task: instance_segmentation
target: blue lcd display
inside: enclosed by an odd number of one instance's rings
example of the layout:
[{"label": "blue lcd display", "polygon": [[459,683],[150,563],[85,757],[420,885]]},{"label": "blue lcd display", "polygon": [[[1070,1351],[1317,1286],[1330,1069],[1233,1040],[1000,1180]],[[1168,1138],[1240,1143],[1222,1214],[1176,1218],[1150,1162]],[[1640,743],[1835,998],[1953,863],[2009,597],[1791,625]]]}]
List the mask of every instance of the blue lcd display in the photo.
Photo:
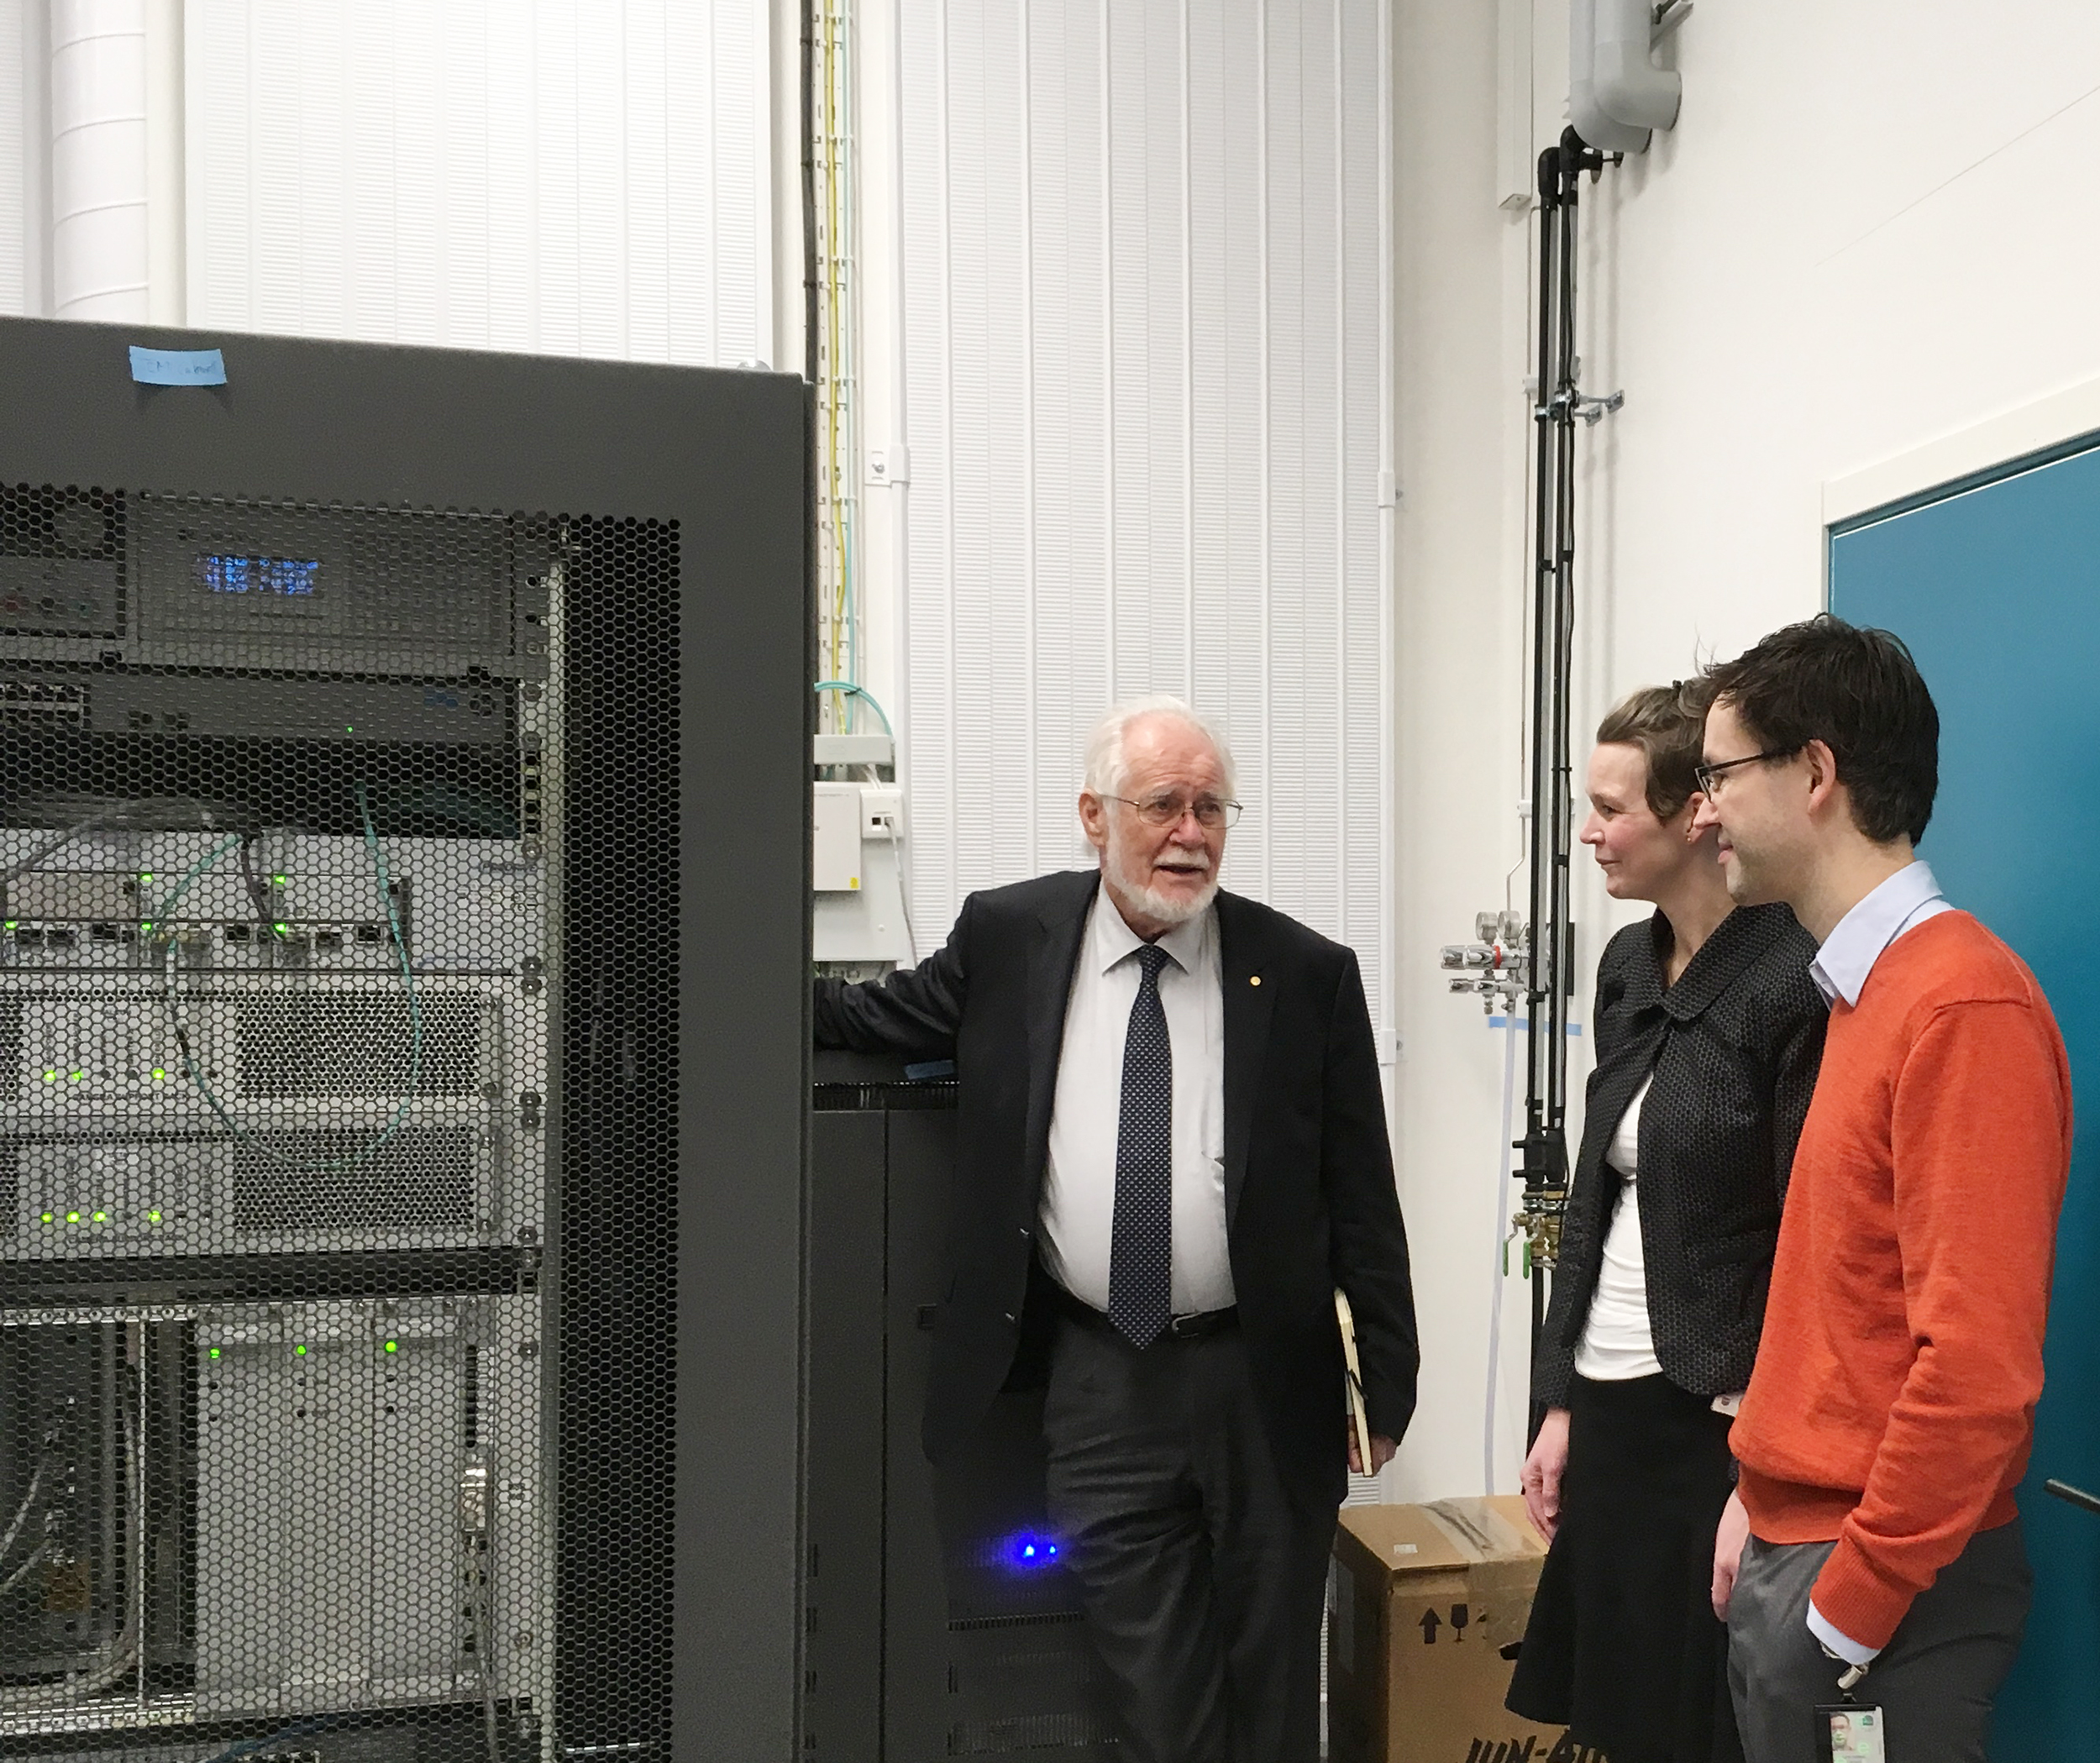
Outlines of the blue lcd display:
[{"label": "blue lcd display", "polygon": [[224,594],[253,594],[285,597],[310,597],[317,593],[319,560],[273,557],[207,554],[196,559],[196,576],[208,592]]}]

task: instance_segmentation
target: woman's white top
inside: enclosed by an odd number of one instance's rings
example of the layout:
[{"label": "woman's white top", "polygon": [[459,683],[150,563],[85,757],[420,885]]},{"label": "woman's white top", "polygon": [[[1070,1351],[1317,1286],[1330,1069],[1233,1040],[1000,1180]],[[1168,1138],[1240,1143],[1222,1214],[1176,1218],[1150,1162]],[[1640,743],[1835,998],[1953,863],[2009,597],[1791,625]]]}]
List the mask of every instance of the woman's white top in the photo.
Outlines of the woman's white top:
[{"label": "woman's white top", "polygon": [[1625,1381],[1660,1374],[1648,1305],[1638,1198],[1638,1147],[1640,1116],[1653,1082],[1652,1074],[1641,1086],[1621,1115],[1604,1161],[1623,1178],[1604,1248],[1600,1274],[1575,1362],[1576,1373],[1592,1381]]}]

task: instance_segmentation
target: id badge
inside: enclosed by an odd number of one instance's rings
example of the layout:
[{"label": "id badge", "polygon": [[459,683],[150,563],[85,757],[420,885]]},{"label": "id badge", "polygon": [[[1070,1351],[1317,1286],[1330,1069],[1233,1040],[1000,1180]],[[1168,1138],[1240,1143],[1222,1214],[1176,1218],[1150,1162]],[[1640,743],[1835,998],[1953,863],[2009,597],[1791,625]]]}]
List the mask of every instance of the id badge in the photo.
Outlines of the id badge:
[{"label": "id badge", "polygon": [[1882,1710],[1878,1706],[1855,1703],[1819,1706],[1814,1710],[1818,1747],[1815,1756],[1830,1763],[1887,1763]]}]

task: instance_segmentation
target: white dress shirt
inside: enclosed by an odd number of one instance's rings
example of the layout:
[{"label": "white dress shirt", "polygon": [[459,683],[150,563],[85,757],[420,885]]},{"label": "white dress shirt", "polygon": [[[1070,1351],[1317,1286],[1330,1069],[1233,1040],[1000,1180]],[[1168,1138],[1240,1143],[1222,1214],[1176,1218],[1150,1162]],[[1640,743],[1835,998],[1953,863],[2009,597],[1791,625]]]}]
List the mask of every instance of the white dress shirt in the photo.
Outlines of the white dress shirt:
[{"label": "white dress shirt", "polygon": [[[1104,890],[1096,889],[1066,1011],[1040,1215],[1042,1257],[1048,1272],[1075,1297],[1104,1312],[1109,1308],[1111,1249],[1125,1042],[1142,973],[1135,954],[1144,946]],[[1164,934],[1157,943],[1170,958],[1159,969],[1158,992],[1168,1031],[1173,1062],[1171,1307],[1177,1315],[1226,1309],[1236,1302],[1227,1245],[1224,1178],[1224,1002],[1215,908]]]},{"label": "white dress shirt", "polygon": [[1660,1374],[1648,1303],[1638,1195],[1638,1144],[1641,1113],[1653,1084],[1652,1073],[1645,1079],[1623,1113],[1604,1160],[1623,1178],[1604,1246],[1599,1278],[1573,1367],[1578,1374],[1593,1382],[1631,1380]]},{"label": "white dress shirt", "polygon": [[1810,968],[1813,979],[1828,1003],[1840,998],[1855,1008],[1880,954],[1908,930],[1953,908],[1945,898],[1927,863],[1914,861],[1880,884],[1847,912],[1822,945]]},{"label": "white dress shirt", "polygon": [[[1828,1002],[1840,999],[1856,1008],[1878,958],[1902,935],[1932,917],[1954,909],[1945,898],[1927,863],[1914,861],[1880,884],[1847,912],[1822,945],[1811,967],[1811,977]],[[1855,1640],[1831,1624],[1810,1600],[1806,1624],[1826,1651],[1849,1664],[1863,1667],[1881,1650]]]}]

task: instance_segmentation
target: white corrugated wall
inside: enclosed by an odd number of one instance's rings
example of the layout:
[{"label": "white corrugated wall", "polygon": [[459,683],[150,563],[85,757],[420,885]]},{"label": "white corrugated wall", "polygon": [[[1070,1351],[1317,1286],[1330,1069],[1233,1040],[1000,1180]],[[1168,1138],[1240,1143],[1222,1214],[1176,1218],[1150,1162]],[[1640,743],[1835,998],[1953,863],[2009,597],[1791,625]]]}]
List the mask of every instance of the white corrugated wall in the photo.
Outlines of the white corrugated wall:
[{"label": "white corrugated wall", "polygon": [[0,0],[0,315],[18,315],[34,309],[29,281],[27,175],[27,134],[36,112],[28,102],[24,0]]},{"label": "white corrugated wall", "polygon": [[764,357],[771,351],[766,0],[360,0],[355,4],[285,4],[282,0],[187,0],[188,321],[196,326],[713,365]]},{"label": "white corrugated wall", "polygon": [[921,939],[942,936],[967,891],[1087,860],[1072,808],[1084,728],[1110,698],[1153,690],[1186,694],[1228,727],[1248,813],[1233,836],[1225,879],[1357,948],[1377,1021],[1389,1011],[1389,578],[1379,500],[1384,427],[1386,35],[1378,0],[902,0],[900,18],[906,438],[911,461],[902,676],[916,910]]}]

